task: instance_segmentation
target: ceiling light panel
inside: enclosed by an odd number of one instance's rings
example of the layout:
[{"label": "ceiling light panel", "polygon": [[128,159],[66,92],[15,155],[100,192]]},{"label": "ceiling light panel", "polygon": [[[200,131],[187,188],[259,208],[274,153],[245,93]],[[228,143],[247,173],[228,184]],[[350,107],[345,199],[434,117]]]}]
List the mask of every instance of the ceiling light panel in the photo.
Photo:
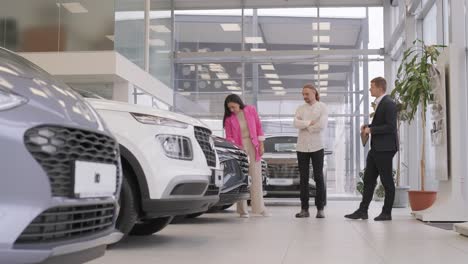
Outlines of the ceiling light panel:
[{"label": "ceiling light panel", "polygon": [[150,25],[150,29],[158,33],[170,33],[171,31],[164,25],[152,25],[151,27]]},{"label": "ceiling light panel", "polygon": [[275,91],[274,94],[277,95],[286,95],[286,91]]},{"label": "ceiling light panel", "polygon": [[62,6],[71,13],[77,14],[80,13],[88,13],[88,10],[80,3],[76,2],[73,2],[69,3],[62,3]]},{"label": "ceiling light panel", "polygon": [[328,71],[329,69],[329,65],[327,64],[321,64],[314,66],[314,70],[317,71]]},{"label": "ceiling light panel", "polygon": [[238,86],[227,86],[227,89],[230,90],[235,91],[240,90],[242,89]]},{"label": "ceiling light panel", "polygon": [[318,43],[320,40],[320,43],[330,43],[330,36],[313,36],[313,42]]},{"label": "ceiling light panel", "polygon": [[232,32],[241,31],[241,29],[239,25],[239,24],[234,23],[231,23],[227,24],[220,24],[220,25],[223,30],[224,31],[228,32]]},{"label": "ceiling light panel", "polygon": [[274,66],[271,64],[264,64],[260,65],[261,69],[266,71],[267,70],[275,70]]},{"label": "ceiling light panel", "polygon": [[269,82],[268,80],[269,84],[277,85],[281,85],[282,83],[282,81],[278,80],[269,80]]},{"label": "ceiling light panel", "polygon": [[322,22],[318,23],[314,22],[313,24],[312,22],[312,29],[315,30],[325,30],[329,31],[331,28],[331,23],[329,22]]},{"label": "ceiling light panel", "polygon": [[264,43],[262,37],[245,37],[245,42],[249,44],[260,44]]},{"label": "ceiling light panel", "polygon": [[329,75],[328,77],[328,74],[321,74],[319,75],[314,75],[314,79],[319,80],[324,79],[328,79]]},{"label": "ceiling light panel", "polygon": [[149,41],[149,45],[152,46],[165,46],[166,44],[167,43],[163,40],[159,39],[150,39]]},{"label": "ceiling light panel", "polygon": [[273,79],[277,79],[280,77],[276,74],[267,74],[269,73],[265,74],[266,79],[267,78]]},{"label": "ceiling light panel", "polygon": [[255,52],[266,51],[268,50],[264,48],[251,48],[251,51]]},{"label": "ceiling light panel", "polygon": [[284,90],[284,87],[280,86],[274,86],[270,88],[275,91],[279,91]]}]

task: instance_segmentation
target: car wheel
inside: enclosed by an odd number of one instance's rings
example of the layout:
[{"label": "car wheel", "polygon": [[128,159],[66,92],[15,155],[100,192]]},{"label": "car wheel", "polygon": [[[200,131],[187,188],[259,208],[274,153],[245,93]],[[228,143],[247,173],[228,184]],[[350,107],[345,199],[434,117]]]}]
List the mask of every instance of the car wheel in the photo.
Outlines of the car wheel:
[{"label": "car wheel", "polygon": [[129,174],[125,171],[127,170],[123,170],[123,175],[122,186],[119,199],[120,210],[117,218],[116,225],[116,229],[117,229],[124,234],[124,236],[128,234],[132,229],[138,218],[138,213],[137,213],[133,191],[125,175]]},{"label": "car wheel", "polygon": [[186,215],[185,217],[188,218],[196,218],[200,216],[206,212],[201,212],[199,213],[195,213]]},{"label": "car wheel", "polygon": [[160,218],[150,219],[139,222],[134,225],[133,228],[130,233],[131,236],[146,236],[151,235],[163,229],[172,221],[173,217],[162,217]]}]

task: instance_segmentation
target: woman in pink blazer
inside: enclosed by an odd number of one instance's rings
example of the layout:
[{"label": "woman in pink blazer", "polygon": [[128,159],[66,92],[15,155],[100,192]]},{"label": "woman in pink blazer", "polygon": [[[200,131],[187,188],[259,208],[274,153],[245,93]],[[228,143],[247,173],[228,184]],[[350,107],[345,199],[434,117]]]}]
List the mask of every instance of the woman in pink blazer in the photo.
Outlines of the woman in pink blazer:
[{"label": "woman in pink blazer", "polygon": [[[231,94],[226,98],[224,103],[225,111],[223,123],[226,139],[244,149],[249,157],[249,174],[252,178],[251,193],[251,199],[252,213],[264,216],[270,216],[265,207],[263,199],[261,161],[261,157],[264,152],[264,135],[259,117],[256,111],[255,107],[244,104],[239,96],[235,94]],[[247,208],[247,201],[242,201],[237,203],[237,212],[244,218],[248,218],[249,214]]]}]

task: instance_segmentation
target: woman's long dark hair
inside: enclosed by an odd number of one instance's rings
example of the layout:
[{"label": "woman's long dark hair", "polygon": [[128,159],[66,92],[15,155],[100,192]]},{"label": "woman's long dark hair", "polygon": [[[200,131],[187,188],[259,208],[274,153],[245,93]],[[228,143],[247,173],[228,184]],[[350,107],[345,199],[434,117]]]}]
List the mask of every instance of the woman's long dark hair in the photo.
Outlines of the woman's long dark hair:
[{"label": "woman's long dark hair", "polygon": [[244,109],[245,105],[242,100],[238,95],[234,94],[231,94],[227,96],[224,103],[224,109],[225,109],[223,121],[223,129],[225,126],[225,122],[228,117],[231,116],[232,112],[229,110],[228,105],[230,103],[234,103],[239,104],[240,108],[240,109]]}]

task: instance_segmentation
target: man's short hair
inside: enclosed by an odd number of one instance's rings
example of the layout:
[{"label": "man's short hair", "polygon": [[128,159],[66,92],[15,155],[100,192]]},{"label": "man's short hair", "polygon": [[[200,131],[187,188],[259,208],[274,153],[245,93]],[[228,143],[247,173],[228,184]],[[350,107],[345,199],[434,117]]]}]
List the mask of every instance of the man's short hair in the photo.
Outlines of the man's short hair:
[{"label": "man's short hair", "polygon": [[385,79],[386,78],[381,77],[377,77],[373,79],[372,78],[371,83],[375,83],[373,84],[378,87],[383,89],[384,92],[386,92],[387,87],[387,83]]}]

